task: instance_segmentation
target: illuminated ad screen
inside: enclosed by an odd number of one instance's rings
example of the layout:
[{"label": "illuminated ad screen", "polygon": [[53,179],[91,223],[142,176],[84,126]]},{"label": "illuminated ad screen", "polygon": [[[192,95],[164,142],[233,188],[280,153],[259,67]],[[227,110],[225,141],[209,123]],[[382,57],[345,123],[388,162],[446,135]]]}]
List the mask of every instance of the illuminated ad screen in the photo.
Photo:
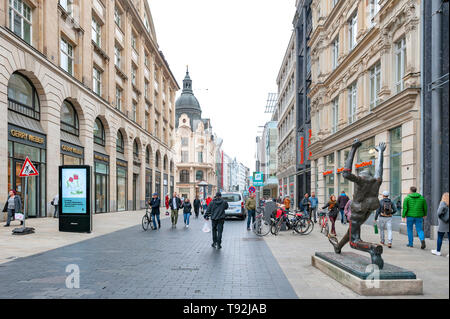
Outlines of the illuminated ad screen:
[{"label": "illuminated ad screen", "polygon": [[62,168],[62,196],[61,201],[62,209],[62,213],[69,214],[87,214],[87,198],[88,194],[87,177],[87,168]]}]

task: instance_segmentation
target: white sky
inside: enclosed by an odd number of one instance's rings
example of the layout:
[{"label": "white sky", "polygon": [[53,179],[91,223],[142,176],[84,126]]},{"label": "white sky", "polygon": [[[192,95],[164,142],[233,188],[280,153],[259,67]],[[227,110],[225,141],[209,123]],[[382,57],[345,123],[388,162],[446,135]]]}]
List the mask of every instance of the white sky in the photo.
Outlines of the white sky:
[{"label": "white sky", "polygon": [[257,126],[262,126],[270,119],[270,115],[264,113],[268,92],[277,92],[276,79],[293,29],[292,22],[295,12],[295,0],[148,0],[155,27],[159,47],[168,62],[172,72],[181,88],[187,65],[193,82],[194,93],[200,103],[203,118],[210,118],[214,132],[224,140],[223,149],[231,157],[235,157],[253,172],[255,168],[256,138],[258,132],[263,130]]}]

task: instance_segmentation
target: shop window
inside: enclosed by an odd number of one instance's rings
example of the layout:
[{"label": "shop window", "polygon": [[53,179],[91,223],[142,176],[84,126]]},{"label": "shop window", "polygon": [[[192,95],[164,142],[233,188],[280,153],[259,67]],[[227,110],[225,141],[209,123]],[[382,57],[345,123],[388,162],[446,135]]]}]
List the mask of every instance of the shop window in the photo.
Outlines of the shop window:
[{"label": "shop window", "polygon": [[62,106],[61,113],[61,130],[68,133],[78,136],[79,136],[79,122],[78,118],[77,113],[73,106],[70,102],[66,101],[64,101]]},{"label": "shop window", "polygon": [[[373,137],[369,139],[364,141],[363,141],[361,146],[358,150],[357,155],[357,164],[364,165],[356,169],[357,174],[360,174],[363,170],[368,170],[373,176],[375,172],[375,161],[377,152],[375,149],[375,138]],[[371,161],[373,161],[371,165],[367,164]]]},{"label": "shop window", "polygon": [[204,175],[203,171],[200,170],[196,172],[196,181],[202,181],[204,177]]},{"label": "shop window", "polygon": [[116,151],[122,154],[124,154],[124,141],[122,133],[119,131],[117,132],[116,145]]},{"label": "shop window", "polygon": [[398,211],[396,215],[400,215],[400,211],[402,200],[402,194],[401,190],[402,176],[401,172],[402,164],[402,133],[401,126],[400,126],[389,131],[390,139],[390,190],[390,197],[394,204],[397,205]]},{"label": "shop window", "polygon": [[100,119],[98,118],[97,118],[94,123],[94,141],[95,143],[100,145],[105,146],[105,133],[103,125]]},{"label": "shop window", "polygon": [[36,89],[28,79],[19,73],[14,73],[11,77],[8,84],[8,108],[13,111],[36,120],[40,120],[40,107],[39,100]]}]

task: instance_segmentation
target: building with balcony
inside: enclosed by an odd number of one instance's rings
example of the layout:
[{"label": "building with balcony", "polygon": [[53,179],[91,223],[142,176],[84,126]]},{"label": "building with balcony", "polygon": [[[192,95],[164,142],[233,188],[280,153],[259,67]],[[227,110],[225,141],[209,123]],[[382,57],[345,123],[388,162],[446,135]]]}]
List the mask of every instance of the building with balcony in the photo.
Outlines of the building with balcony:
[{"label": "building with balcony", "polygon": [[420,143],[420,116],[421,112],[420,93],[420,18],[421,2],[404,0],[382,1],[319,1],[313,0],[311,5],[313,29],[309,42],[311,48],[312,80],[309,96],[311,100],[311,125],[312,129],[311,158],[312,173],[311,188],[318,196],[320,204],[326,202],[331,194],[337,195],[344,189],[352,199],[354,186],[342,177],[342,170],[353,140],[357,137],[362,143],[355,158],[353,172],[357,173],[367,168],[374,174],[376,153],[375,147],[380,142],[386,142],[387,146],[384,158],[383,183],[379,191],[388,190],[392,199],[399,208],[411,185],[420,186],[420,154],[423,150]]},{"label": "building with balcony", "polygon": [[117,0],[113,1],[97,0],[88,1],[74,0],[46,1],[38,0],[10,0],[0,2],[0,112],[5,115],[0,122],[0,148],[4,157],[0,162],[0,188],[4,193],[13,188],[19,195],[24,191],[23,179],[18,176],[25,157],[29,157],[40,173],[38,177],[30,178],[28,188],[28,217],[44,217],[52,214],[49,203],[58,192],[58,165],[82,164],[93,166],[93,210],[97,213],[145,208],[145,200],[155,191],[162,195],[166,193],[175,172],[173,145],[175,125],[174,96],[179,87],[163,55],[159,50],[148,1]]},{"label": "building with balcony", "polygon": [[[199,103],[193,92],[192,81],[187,70],[183,83],[183,90],[176,102],[176,108],[175,112],[177,121],[175,138],[176,168],[176,191],[185,198],[193,199],[197,196],[201,198],[209,196],[214,196],[217,189],[216,156],[216,144],[210,120],[201,118],[202,111]],[[206,193],[204,193],[204,187],[198,184],[202,182],[207,182]]]}]

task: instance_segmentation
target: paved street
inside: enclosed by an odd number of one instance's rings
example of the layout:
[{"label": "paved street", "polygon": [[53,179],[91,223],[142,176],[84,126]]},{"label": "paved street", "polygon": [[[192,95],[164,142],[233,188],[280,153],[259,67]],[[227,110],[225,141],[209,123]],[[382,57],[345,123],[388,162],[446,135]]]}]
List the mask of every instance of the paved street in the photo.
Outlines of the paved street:
[{"label": "paved street", "polygon": [[[243,221],[232,220],[225,223],[223,250],[216,250],[211,247],[211,233],[202,233],[203,220],[192,220],[190,228],[185,229],[181,219],[176,229],[170,229],[170,220],[166,218],[162,222],[161,230],[144,232],[139,225],[28,257],[20,258],[0,265],[0,298],[169,298],[297,298],[296,294],[264,241],[247,232]],[[68,289],[64,286],[67,275],[65,269],[68,264],[77,264],[80,270],[80,289]]]},{"label": "paved street", "polygon": [[[0,298],[160,298],[164,299],[177,298],[185,299],[206,298],[228,299],[233,298],[363,298],[311,266],[311,256],[317,251],[330,251],[331,247],[325,237],[316,229],[309,235],[303,236],[287,231],[275,236],[269,235],[262,239],[247,231],[245,222],[231,219],[225,223],[223,250],[211,249],[211,233],[202,233],[203,219],[191,219],[191,226],[186,230],[181,217],[177,229],[170,229],[170,219],[164,216],[161,230],[143,232],[140,222],[143,212],[114,213],[94,216],[94,233],[88,234],[58,233],[56,219],[29,220],[29,225],[36,228],[36,233],[28,236],[11,236],[11,228],[0,228]],[[435,248],[435,241],[427,240],[427,250],[419,250],[417,238],[414,248],[406,248],[406,236],[394,232],[394,248],[386,248],[383,256],[386,262],[412,270],[424,281],[424,296],[393,297],[387,298],[449,298],[449,259],[444,257],[448,252],[448,240],[443,245],[444,256],[438,257],[431,254],[428,250]],[[77,264],[80,270],[80,289],[66,289],[66,267],[71,264]],[[366,226],[363,230],[363,238],[374,241],[379,240],[372,227]],[[346,228],[337,223],[337,235],[342,235]],[[344,251],[352,250],[347,246]]]}]

